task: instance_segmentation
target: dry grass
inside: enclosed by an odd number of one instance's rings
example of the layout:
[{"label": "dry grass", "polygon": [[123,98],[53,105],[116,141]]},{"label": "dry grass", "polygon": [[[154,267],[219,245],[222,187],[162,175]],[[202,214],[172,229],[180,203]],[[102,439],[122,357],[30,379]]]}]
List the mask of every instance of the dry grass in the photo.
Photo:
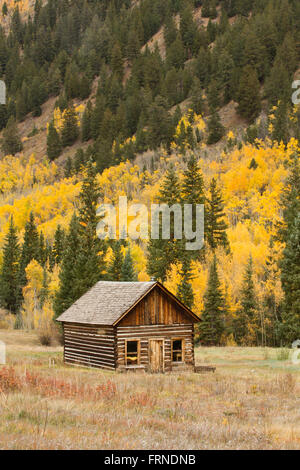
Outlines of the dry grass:
[{"label": "dry grass", "polygon": [[168,374],[164,375],[124,374],[68,366],[63,365],[61,347],[40,347],[34,335],[18,331],[8,331],[0,330],[0,340],[7,342],[8,367],[0,368],[0,423],[0,449],[240,449],[300,449],[300,387],[299,366],[293,366],[289,360],[278,360],[278,351],[272,349],[252,348],[198,348],[196,352],[197,364],[213,364],[217,366],[216,374]]}]

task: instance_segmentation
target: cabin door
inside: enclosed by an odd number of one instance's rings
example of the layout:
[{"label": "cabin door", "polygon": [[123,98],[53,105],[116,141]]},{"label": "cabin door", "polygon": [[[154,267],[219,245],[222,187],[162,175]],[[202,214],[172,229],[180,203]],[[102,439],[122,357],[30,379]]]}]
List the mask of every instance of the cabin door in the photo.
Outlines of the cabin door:
[{"label": "cabin door", "polygon": [[150,371],[154,373],[164,372],[164,340],[162,339],[157,340],[151,339],[149,341],[150,363]]}]

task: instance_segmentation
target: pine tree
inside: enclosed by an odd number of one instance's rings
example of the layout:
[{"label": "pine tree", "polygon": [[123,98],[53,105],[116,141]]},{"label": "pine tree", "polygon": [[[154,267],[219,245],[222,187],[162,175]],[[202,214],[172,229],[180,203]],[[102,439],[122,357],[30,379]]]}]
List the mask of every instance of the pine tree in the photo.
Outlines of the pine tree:
[{"label": "pine tree", "polygon": [[61,140],[59,134],[55,128],[53,120],[52,120],[49,125],[47,136],[47,154],[50,160],[52,161],[60,155],[62,150]]},{"label": "pine tree", "polygon": [[123,76],[123,61],[121,48],[119,43],[116,43],[113,48],[112,52],[111,63],[113,73],[114,75],[115,73],[119,80],[122,80]]},{"label": "pine tree", "polygon": [[75,283],[78,295],[78,297],[84,293],[98,281],[102,278],[105,268],[105,255],[107,247],[105,241],[98,238],[96,230],[100,218],[97,214],[97,210],[101,191],[98,185],[96,177],[96,171],[93,163],[90,160],[87,164],[84,178],[79,196],[79,216],[80,232],[81,248],[76,265],[77,275]]},{"label": "pine tree", "polygon": [[43,266],[46,264],[47,260],[47,254],[45,238],[43,232],[40,232],[39,239],[39,248],[38,261],[41,266]]},{"label": "pine tree", "polygon": [[238,344],[254,344],[256,337],[258,328],[257,321],[257,309],[258,307],[255,293],[253,275],[253,262],[251,254],[250,256],[245,271],[242,288],[240,293],[241,303],[241,308],[235,320],[235,339]]},{"label": "pine tree", "polygon": [[166,17],[166,20],[164,28],[164,38],[166,46],[168,47],[176,40],[177,32],[177,28],[172,14],[170,14],[170,15]]},{"label": "pine tree", "polygon": [[181,68],[183,68],[186,56],[183,42],[181,38],[180,34],[177,34],[177,38],[176,39],[167,49],[166,56],[167,54],[166,62],[169,70],[172,66],[173,67],[178,70]]},{"label": "pine tree", "polygon": [[289,134],[288,129],[288,115],[287,117],[288,110],[288,106],[286,102],[280,101],[278,104],[277,108],[274,113],[275,119],[273,125],[273,131],[271,136],[273,140],[279,143],[283,142],[286,145],[288,141]]},{"label": "pine tree", "polygon": [[86,107],[82,118],[81,133],[81,138],[83,142],[88,141],[91,137],[91,127],[92,111],[92,106],[90,101],[89,100]]},{"label": "pine tree", "polygon": [[249,122],[253,122],[258,116],[261,110],[260,85],[257,75],[256,70],[252,66],[248,65],[243,70],[240,82],[237,100],[238,98],[239,107],[238,109],[241,116],[248,120]]},{"label": "pine tree", "polygon": [[213,178],[210,185],[209,195],[207,199],[207,203],[205,215],[205,232],[206,239],[211,249],[215,250],[217,246],[223,246],[228,252],[230,249],[226,231],[227,225],[224,219],[225,216],[224,211],[224,205],[220,190],[218,189],[216,180]]},{"label": "pine tree", "polygon": [[55,264],[59,265],[61,263],[65,246],[65,233],[63,229],[62,229],[60,225],[58,225],[54,236],[53,250],[52,254],[54,259]]},{"label": "pine tree", "polygon": [[264,277],[263,279],[265,290],[263,298],[262,313],[263,318],[262,333],[262,346],[267,345],[273,347],[278,346],[279,344],[277,332],[278,326],[281,319],[281,306],[276,294],[279,290],[278,288],[280,280],[280,274],[277,261],[279,258],[279,254],[274,241],[274,239],[271,235],[264,270]]},{"label": "pine tree", "polygon": [[40,304],[40,308],[42,309],[49,296],[49,278],[46,265],[45,264],[43,271],[43,276],[42,287],[40,291],[39,298]]},{"label": "pine tree", "polygon": [[193,14],[192,10],[189,4],[187,4],[186,8],[183,9],[180,14],[180,33],[184,44],[188,52],[189,59],[192,55],[192,53],[196,50],[197,44],[197,32],[198,34],[197,26],[194,21]]},{"label": "pine tree", "polygon": [[209,119],[208,124],[209,135],[207,141],[207,145],[212,145],[220,141],[224,135],[225,130],[222,124],[221,123],[220,115],[217,111],[213,111]]},{"label": "pine tree", "polygon": [[199,326],[199,336],[202,345],[213,346],[220,345],[221,339],[224,329],[224,316],[226,309],[224,297],[221,288],[217,267],[217,261],[216,256],[214,256],[210,269],[208,284],[204,297],[204,309],[200,319],[202,320]]},{"label": "pine tree", "polygon": [[76,151],[74,159],[74,170],[77,175],[83,168],[85,161],[85,154],[83,149],[81,148],[80,148]]},{"label": "pine tree", "polygon": [[300,337],[300,253],[300,216],[299,214],[295,219],[288,236],[286,246],[283,253],[283,258],[281,264],[281,275],[282,285],[285,297],[284,299],[283,316],[283,323],[280,329],[282,339],[285,344],[289,345]]},{"label": "pine tree", "polygon": [[278,227],[278,237],[280,241],[286,243],[287,240],[292,227],[297,216],[300,211],[300,163],[298,154],[295,154],[293,158],[290,170],[290,174],[285,183],[281,199],[281,203],[283,215],[283,221]]},{"label": "pine tree", "polygon": [[76,113],[73,107],[70,107],[66,109],[64,116],[63,125],[61,133],[61,142],[63,147],[71,146],[77,139],[79,135],[78,121],[77,118]]},{"label": "pine tree", "polygon": [[202,17],[205,18],[209,18],[211,14],[210,3],[210,1],[208,0],[204,0],[201,12]]},{"label": "pine tree", "polygon": [[3,129],[2,149],[5,155],[14,155],[19,152],[22,151],[23,147],[18,131],[16,124],[12,116],[9,119],[7,124],[4,130]]},{"label": "pine tree", "polygon": [[55,318],[56,318],[71,306],[80,296],[76,289],[77,264],[78,256],[81,250],[81,242],[79,233],[80,229],[79,221],[75,214],[74,214],[72,218],[66,238],[65,247],[62,259],[61,268],[59,276],[59,288],[55,296],[54,303]]},{"label": "pine tree", "polygon": [[[179,257],[181,248],[181,240],[175,240],[174,235],[174,218],[171,212],[170,229],[170,239],[166,240],[162,239],[161,226],[160,222],[160,230],[159,239],[151,239],[148,245],[148,251],[147,270],[149,275],[161,280],[163,282],[166,278],[167,270],[170,268],[171,264],[177,261]],[[159,192],[158,199],[158,204],[166,204],[170,207],[181,202],[180,187],[178,177],[173,166],[171,166],[167,171]]]},{"label": "pine tree", "polygon": [[184,173],[184,177],[182,185],[182,192],[181,190],[182,198],[182,202],[189,204],[204,204],[205,200],[204,187],[203,176],[198,164],[197,160],[194,154],[192,154],[189,159],[187,164],[187,168]]},{"label": "pine tree", "polygon": [[40,248],[40,243],[39,236],[36,225],[34,221],[34,216],[32,212],[31,212],[28,220],[25,226],[24,241],[21,249],[21,253],[19,266],[18,279],[18,308],[21,304],[23,299],[22,289],[26,284],[27,280],[25,270],[29,263],[34,259],[39,262]]},{"label": "pine tree", "polygon": [[8,234],[7,234],[5,238],[3,250],[3,260],[0,275],[0,296],[1,306],[12,313],[16,314],[18,305],[18,275],[20,251],[15,225],[11,216]]},{"label": "pine tree", "polygon": [[122,268],[124,260],[124,259],[121,248],[122,246],[121,242],[118,240],[113,242],[113,255],[110,263],[108,269],[108,279],[112,281],[120,281]]},{"label": "pine tree", "polygon": [[68,156],[65,163],[64,168],[64,174],[66,178],[70,178],[72,176],[73,168],[73,162],[70,156]]},{"label": "pine tree", "polygon": [[194,298],[193,289],[191,283],[193,277],[191,271],[190,262],[188,257],[183,258],[181,273],[180,271],[181,278],[180,282],[177,288],[177,296],[180,301],[190,309],[193,307],[194,302]]},{"label": "pine tree", "polygon": [[131,254],[130,248],[128,248],[126,252],[122,266],[120,278],[120,281],[125,282],[132,282],[137,281],[137,276],[135,270],[134,271],[133,260]]},{"label": "pine tree", "polygon": [[7,4],[8,3],[4,2],[2,8],[2,15],[5,16],[9,13],[8,12]]},{"label": "pine tree", "polygon": [[[205,203],[204,185],[202,172],[199,167],[198,163],[194,154],[192,154],[187,164],[187,168],[184,173],[181,192],[181,198],[182,204],[191,204],[193,207],[193,217],[192,215],[193,230],[197,229],[196,228],[196,205],[206,204]],[[192,251],[187,252],[184,251],[184,255],[190,259],[199,258],[201,253],[197,251]],[[185,239],[183,239],[182,244],[182,250],[184,249]]]}]

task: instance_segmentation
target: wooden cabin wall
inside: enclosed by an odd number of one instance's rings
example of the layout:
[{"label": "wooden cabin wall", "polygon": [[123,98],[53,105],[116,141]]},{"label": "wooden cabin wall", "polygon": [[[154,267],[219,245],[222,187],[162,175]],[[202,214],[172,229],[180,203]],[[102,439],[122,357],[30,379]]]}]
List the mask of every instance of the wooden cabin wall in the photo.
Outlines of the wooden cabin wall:
[{"label": "wooden cabin wall", "polygon": [[81,364],[86,366],[110,369],[115,369],[115,333],[113,327],[104,327],[89,325],[64,323],[64,359],[66,363],[75,364]]},{"label": "wooden cabin wall", "polygon": [[132,311],[119,322],[118,326],[156,325],[159,324],[163,325],[182,324],[190,324],[191,320],[180,306],[173,301],[159,288],[155,288],[137,304]]},{"label": "wooden cabin wall", "polygon": [[117,360],[116,367],[121,368],[125,366],[125,340],[132,339],[136,339],[140,340],[140,365],[144,366],[147,371],[149,364],[149,339],[164,339],[164,367],[165,373],[175,369],[182,363],[172,363],[171,352],[171,338],[180,338],[184,339],[185,349],[185,364],[188,366],[194,366],[194,348],[193,344],[194,336],[194,324],[186,324],[180,325],[162,325],[140,326],[116,326],[116,332]]}]

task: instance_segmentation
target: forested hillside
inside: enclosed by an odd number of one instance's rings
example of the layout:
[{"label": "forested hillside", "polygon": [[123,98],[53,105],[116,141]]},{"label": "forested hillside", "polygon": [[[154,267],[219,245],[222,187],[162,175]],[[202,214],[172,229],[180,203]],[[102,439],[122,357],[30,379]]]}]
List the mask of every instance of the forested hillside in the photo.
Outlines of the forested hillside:
[{"label": "forested hillside", "polygon": [[[196,334],[203,344],[288,344],[300,335],[299,212],[300,203],[299,130],[300,107],[292,104],[292,83],[299,75],[300,5],[297,0],[168,0],[116,1],[100,0],[1,1],[0,58],[0,77],[7,85],[7,104],[0,106],[1,147],[0,176],[0,240],[2,251],[0,279],[1,306],[11,313],[17,327],[51,329],[51,318],[64,310],[99,279],[128,280],[158,278],[204,319]],[[205,203],[205,249],[191,255],[184,251],[178,241],[100,241],[96,234],[98,201],[116,203],[119,195],[127,195],[130,202]]]}]

